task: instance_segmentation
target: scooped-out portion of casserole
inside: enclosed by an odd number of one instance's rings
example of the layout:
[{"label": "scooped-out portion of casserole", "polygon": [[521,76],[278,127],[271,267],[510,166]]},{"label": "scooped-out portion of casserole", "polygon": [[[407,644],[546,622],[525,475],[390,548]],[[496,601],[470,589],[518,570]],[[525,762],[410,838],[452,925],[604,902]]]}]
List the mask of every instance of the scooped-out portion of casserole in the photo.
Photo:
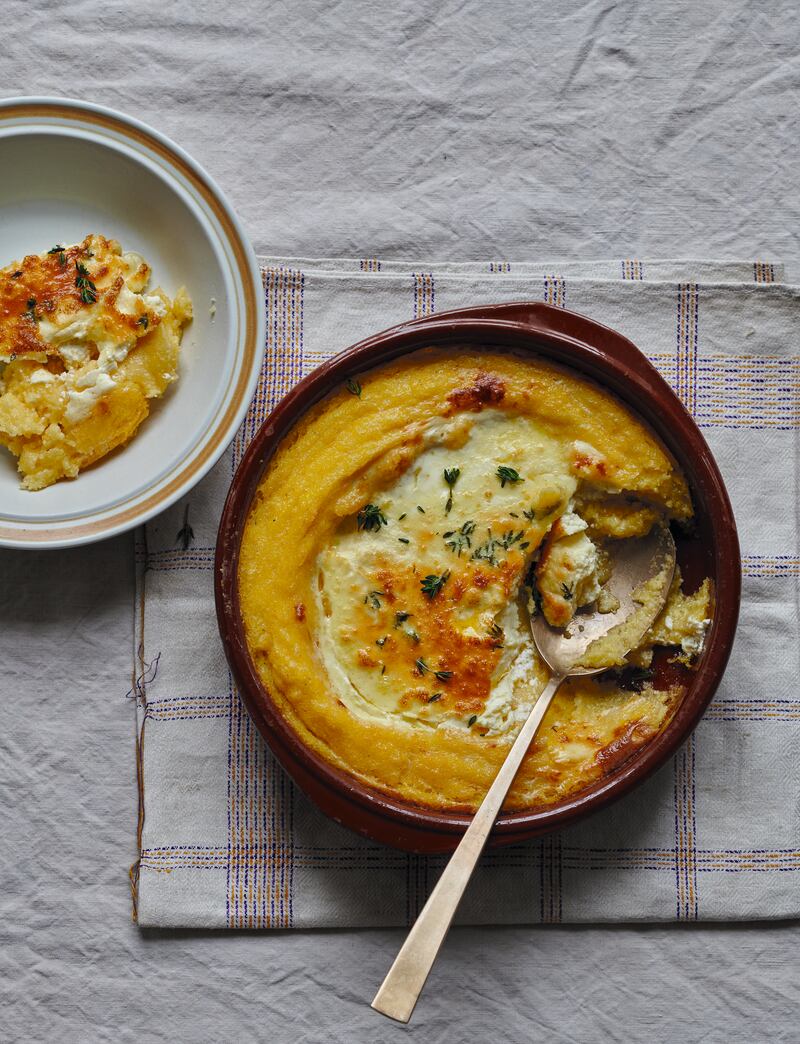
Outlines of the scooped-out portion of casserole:
[{"label": "scooped-out portion of casserole", "polygon": [[[581,609],[616,609],[607,591],[609,542],[647,534],[652,526],[690,520],[693,510],[685,479],[656,437],[616,398],[588,380],[529,356],[489,350],[429,348],[368,372],[313,407],[284,438],[261,480],[244,531],[238,572],[241,610],[251,656],[275,703],[302,741],[322,758],[380,791],[431,809],[472,810],[479,804],[548,676],[530,637],[529,613],[542,612],[551,625],[564,628]],[[677,572],[666,606],[639,646],[629,655],[607,644],[601,674],[568,680],[556,696],[506,802],[509,810],[551,805],[597,781],[656,735],[672,717],[685,688],[658,689],[649,670],[655,645],[666,646],[686,666],[696,661],[711,617],[713,594],[709,580],[687,593]]]},{"label": "scooped-out portion of casserole", "polygon": [[171,299],[159,288],[147,291],[151,270],[139,253],[123,252],[119,242],[90,234],[79,245],[55,246],[43,254],[29,256],[0,270],[0,442],[16,456],[23,487],[36,491],[77,473],[130,440],[150,411],[150,400],[161,396],[178,375],[178,358],[183,327],[192,317],[191,301],[184,287]]}]

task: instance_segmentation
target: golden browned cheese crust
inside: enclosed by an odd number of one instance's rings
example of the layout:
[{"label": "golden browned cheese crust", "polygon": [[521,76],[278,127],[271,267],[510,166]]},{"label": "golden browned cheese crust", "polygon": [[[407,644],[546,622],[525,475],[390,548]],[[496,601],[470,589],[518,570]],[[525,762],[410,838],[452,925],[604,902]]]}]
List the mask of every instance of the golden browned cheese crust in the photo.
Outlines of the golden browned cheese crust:
[{"label": "golden browned cheese crust", "polygon": [[[635,513],[642,532],[657,519],[690,518],[692,507],[685,481],[660,443],[618,400],[576,375],[515,354],[469,350],[424,349],[360,378],[360,396],[341,389],[310,410],[283,441],[260,483],[243,536],[239,569],[241,608],[248,644],[259,673],[287,722],[314,752],[376,789],[434,809],[472,809],[480,802],[547,675],[530,643],[525,582],[542,543],[558,522],[583,559],[586,599],[591,597],[588,526],[571,512],[586,497],[598,501],[590,526],[633,530]],[[573,679],[561,687],[508,798],[508,809],[552,804],[601,777],[665,726],[681,696],[681,690],[657,691],[648,682],[629,692],[615,677]]]},{"label": "golden browned cheese crust", "polygon": [[131,439],[149,412],[149,400],[162,394],[176,378],[182,328],[191,317],[191,302],[183,289],[171,301],[160,288],[145,293],[151,269],[138,254],[122,252],[121,245],[100,235],[89,235],[81,244],[57,247],[0,269],[0,441],[17,457],[24,487],[35,491],[78,472]]}]

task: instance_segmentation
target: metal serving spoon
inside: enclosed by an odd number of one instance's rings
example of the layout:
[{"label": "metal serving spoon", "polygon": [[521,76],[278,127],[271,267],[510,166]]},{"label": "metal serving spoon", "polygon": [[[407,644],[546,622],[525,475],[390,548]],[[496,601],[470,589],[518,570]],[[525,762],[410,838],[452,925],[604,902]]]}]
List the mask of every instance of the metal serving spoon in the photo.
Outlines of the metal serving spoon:
[{"label": "metal serving spoon", "polygon": [[609,549],[611,574],[607,587],[620,604],[613,613],[579,613],[565,630],[552,629],[539,613],[531,621],[533,639],[540,654],[552,671],[552,675],[538,698],[484,799],[406,939],[372,1003],[374,1009],[400,1022],[408,1021],[449,928],[457,908],[514,779],[561,682],[569,676],[594,674],[605,668],[588,669],[577,666],[590,644],[643,607],[632,596],[646,580],[661,576],[659,591],[651,593],[650,611],[630,638],[630,648],[635,648],[664,605],[675,570],[675,546],[668,528],[656,525],[647,537],[612,542]]}]

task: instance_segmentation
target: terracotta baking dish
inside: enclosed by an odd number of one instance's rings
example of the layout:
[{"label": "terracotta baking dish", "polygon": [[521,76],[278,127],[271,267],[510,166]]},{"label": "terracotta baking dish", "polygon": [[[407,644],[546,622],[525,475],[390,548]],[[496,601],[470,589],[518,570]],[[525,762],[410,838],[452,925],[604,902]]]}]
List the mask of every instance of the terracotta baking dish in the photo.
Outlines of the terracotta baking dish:
[{"label": "terracotta baking dish", "polygon": [[689,481],[697,516],[692,533],[676,533],[679,559],[690,591],[706,575],[714,580],[717,606],[698,668],[692,673],[668,663],[666,654],[656,661],[656,682],[682,674],[689,687],[676,715],[660,734],[597,783],[555,806],[502,815],[491,838],[494,845],[512,844],[567,825],[621,797],[660,767],[692,732],[718,686],[730,654],[738,616],[741,578],[739,546],[733,513],[719,470],[699,429],[671,389],[635,345],[616,332],[576,313],[538,303],[511,303],[448,312],[391,328],[347,349],[306,377],[281,401],[256,434],[234,477],[223,511],[216,548],[215,587],[218,622],[228,661],[250,715],[277,757],[303,791],[328,815],[362,835],[395,847],[423,853],[450,851],[455,847],[469,819],[463,814],[435,812],[388,797],[333,767],[306,748],[278,712],[250,660],[240,615],[237,576],[241,536],[251,501],[267,463],[287,431],[308,408],[349,377],[430,344],[485,345],[529,353],[574,369],[608,388],[644,419],[672,452]]}]

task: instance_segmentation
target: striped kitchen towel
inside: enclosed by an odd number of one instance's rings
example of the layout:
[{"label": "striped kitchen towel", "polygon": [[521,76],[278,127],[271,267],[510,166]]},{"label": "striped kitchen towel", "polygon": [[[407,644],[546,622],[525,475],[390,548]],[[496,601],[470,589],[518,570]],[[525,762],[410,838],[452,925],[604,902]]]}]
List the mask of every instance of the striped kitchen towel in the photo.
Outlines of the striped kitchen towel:
[{"label": "striped kitchen towel", "polygon": [[371,333],[408,319],[469,305],[529,298],[572,309],[620,330],[642,348],[694,414],[724,473],[740,528],[744,585],[740,630],[725,680],[696,732],[670,763],[634,793],[583,823],[535,842],[486,853],[459,913],[464,923],[513,923],[778,918],[800,916],[800,724],[798,614],[800,536],[798,499],[800,404],[799,290],[785,283],[782,267],[774,264],[628,260],[597,263],[408,263],[371,258],[354,261],[263,259],[267,335],[262,377],[245,422],[225,456],[188,498],[147,525],[136,541],[137,585],[132,692],[137,712],[140,785],[139,858],[132,871],[135,907],[142,926],[229,927],[305,927],[403,925],[415,919],[444,861],[385,849],[347,832],[320,814],[278,767],[238,700],[217,635],[212,586],[214,545],[223,499],[246,445],[269,411],[291,386],[326,358]]}]

